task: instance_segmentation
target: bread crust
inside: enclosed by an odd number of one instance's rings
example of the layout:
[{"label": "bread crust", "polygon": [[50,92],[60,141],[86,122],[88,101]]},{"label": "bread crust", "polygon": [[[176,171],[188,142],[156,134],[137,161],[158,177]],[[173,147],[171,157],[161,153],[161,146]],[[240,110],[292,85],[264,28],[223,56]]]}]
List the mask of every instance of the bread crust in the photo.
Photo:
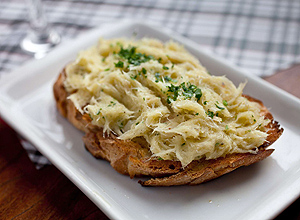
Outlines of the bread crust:
[{"label": "bread crust", "polygon": [[115,170],[124,175],[128,175],[132,178],[134,177],[147,176],[152,177],[148,180],[144,181],[138,180],[142,186],[163,186],[186,185],[196,185],[216,178],[234,170],[242,166],[247,166],[262,160],[271,155],[274,150],[266,148],[277,140],[281,135],[283,131],[278,122],[274,121],[273,116],[263,104],[262,102],[249,96],[245,96],[248,100],[259,103],[262,107],[261,115],[271,120],[268,126],[268,136],[264,144],[260,146],[257,154],[245,153],[232,154],[216,159],[206,160],[204,159],[192,161],[188,166],[183,169],[179,161],[163,160],[159,160],[151,158],[151,153],[148,148],[143,146],[140,141],[125,140],[121,140],[112,134],[107,135],[103,133],[101,129],[96,127],[91,124],[91,120],[86,114],[82,115],[75,107],[71,100],[67,98],[70,94],[65,90],[64,83],[66,76],[65,69],[60,74],[53,87],[53,90],[57,108],[61,115],[66,118],[78,129],[86,133],[83,139],[86,148],[94,157],[103,159],[108,161]]}]

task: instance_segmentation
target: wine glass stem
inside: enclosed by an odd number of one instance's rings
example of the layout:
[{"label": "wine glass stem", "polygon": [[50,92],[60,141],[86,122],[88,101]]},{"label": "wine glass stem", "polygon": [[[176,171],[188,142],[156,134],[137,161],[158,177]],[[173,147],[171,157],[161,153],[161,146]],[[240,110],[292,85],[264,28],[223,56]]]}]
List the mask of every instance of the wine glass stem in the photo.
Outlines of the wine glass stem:
[{"label": "wine glass stem", "polygon": [[46,18],[43,7],[42,0],[26,0],[28,4],[29,20],[29,25],[30,29],[27,35],[23,39],[20,44],[21,48],[26,52],[34,54],[35,58],[40,58],[48,52],[55,46],[60,43],[61,39],[60,35],[53,29],[49,25]]},{"label": "wine glass stem", "polygon": [[42,42],[43,40],[43,39],[47,38],[49,34],[49,26],[46,18],[41,0],[27,0],[28,5],[29,9],[29,24],[31,29],[35,36],[37,41],[39,41],[39,38]]}]

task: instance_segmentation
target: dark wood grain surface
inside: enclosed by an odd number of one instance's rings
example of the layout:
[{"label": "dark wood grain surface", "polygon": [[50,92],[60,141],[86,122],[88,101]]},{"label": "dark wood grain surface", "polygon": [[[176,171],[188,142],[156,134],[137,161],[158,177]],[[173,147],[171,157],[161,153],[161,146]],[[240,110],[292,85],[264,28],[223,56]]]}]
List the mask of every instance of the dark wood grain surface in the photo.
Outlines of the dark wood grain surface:
[{"label": "dark wood grain surface", "polygon": [[[53,165],[45,167],[37,171],[28,157],[26,152],[22,147],[14,130],[11,128],[0,118],[0,219],[95,219],[108,219],[84,194]],[[281,71],[274,75],[264,79],[300,98],[300,65],[296,65],[291,68]],[[275,219],[285,219],[300,220],[300,197]]]}]

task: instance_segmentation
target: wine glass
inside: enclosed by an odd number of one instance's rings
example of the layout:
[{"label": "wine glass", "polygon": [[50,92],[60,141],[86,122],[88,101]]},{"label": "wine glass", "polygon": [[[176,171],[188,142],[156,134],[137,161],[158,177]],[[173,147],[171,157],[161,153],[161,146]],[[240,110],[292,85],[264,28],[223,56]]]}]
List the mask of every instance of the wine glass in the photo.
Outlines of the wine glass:
[{"label": "wine glass", "polygon": [[52,28],[50,26],[46,18],[41,0],[27,0],[28,7],[29,13],[29,30],[27,34],[20,44],[21,48],[25,51],[35,56],[36,59],[41,58],[55,46],[60,43],[61,39],[60,35]]}]

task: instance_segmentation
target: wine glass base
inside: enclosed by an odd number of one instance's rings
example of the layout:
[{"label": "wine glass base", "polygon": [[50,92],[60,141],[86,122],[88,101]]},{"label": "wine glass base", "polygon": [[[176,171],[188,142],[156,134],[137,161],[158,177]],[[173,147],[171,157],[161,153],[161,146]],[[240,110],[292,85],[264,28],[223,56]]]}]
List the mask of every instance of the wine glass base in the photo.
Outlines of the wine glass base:
[{"label": "wine glass base", "polygon": [[51,50],[55,46],[60,43],[61,39],[60,35],[54,31],[53,30],[46,35],[38,35],[32,32],[26,35],[24,39],[21,41],[20,46],[23,50],[29,53],[34,54],[38,57],[41,57],[43,53],[44,55]]}]

